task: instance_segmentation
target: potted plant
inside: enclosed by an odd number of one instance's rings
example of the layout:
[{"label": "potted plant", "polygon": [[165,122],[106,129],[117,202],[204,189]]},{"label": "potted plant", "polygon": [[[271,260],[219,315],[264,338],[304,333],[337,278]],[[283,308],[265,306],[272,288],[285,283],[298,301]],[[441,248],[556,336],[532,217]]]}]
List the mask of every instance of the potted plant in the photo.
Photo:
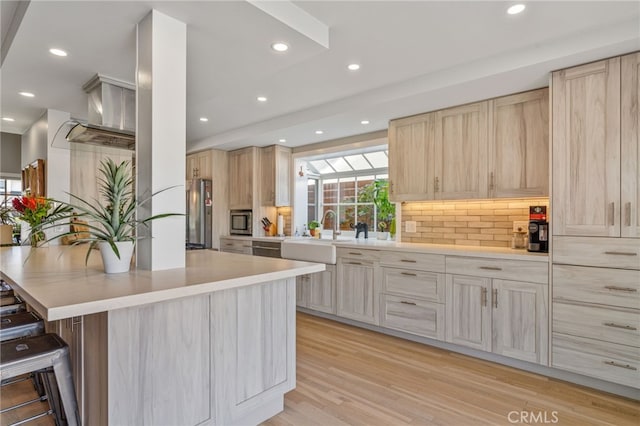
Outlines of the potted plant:
[{"label": "potted plant", "polygon": [[[153,196],[170,188],[159,191],[142,200],[136,200],[133,193],[133,179],[130,161],[123,161],[119,165],[109,158],[101,162],[99,170],[99,187],[103,200],[85,200],[73,194],[69,194],[74,203],[60,203],[68,208],[64,215],[59,215],[55,218],[46,221],[38,228],[42,230],[56,226],[60,226],[60,219],[65,224],[71,225],[73,219],[83,219],[86,223],[83,238],[77,238],[73,244],[88,243],[88,248],[85,260],[87,262],[93,248],[97,246],[100,250],[106,273],[125,272],[129,270],[135,242],[139,237],[136,232],[140,226],[148,226],[149,221],[182,214],[172,213],[159,214],[143,219],[136,219],[136,208],[150,201]],[[75,235],[75,230],[52,237],[52,239]]]},{"label": "potted plant", "polygon": [[373,202],[376,208],[376,214],[378,226],[378,238],[383,239],[388,239],[388,234],[386,230],[390,228],[390,225],[395,216],[395,204],[389,201],[388,192],[389,182],[385,179],[377,179],[360,190],[359,201],[364,202]]},{"label": "potted plant", "polygon": [[13,243],[14,210],[5,204],[0,205],[0,245],[8,245]]},{"label": "potted plant", "polygon": [[319,221],[313,220],[308,223],[308,226],[310,233],[311,236],[315,237],[316,233],[316,230],[320,225]]},{"label": "potted plant", "polygon": [[42,228],[44,224],[64,217],[67,213],[71,211],[70,207],[57,203],[53,200],[42,197],[36,197],[28,195],[13,198],[12,202],[14,213],[14,218],[29,224],[29,235],[27,239],[34,248],[45,241],[45,234]]}]

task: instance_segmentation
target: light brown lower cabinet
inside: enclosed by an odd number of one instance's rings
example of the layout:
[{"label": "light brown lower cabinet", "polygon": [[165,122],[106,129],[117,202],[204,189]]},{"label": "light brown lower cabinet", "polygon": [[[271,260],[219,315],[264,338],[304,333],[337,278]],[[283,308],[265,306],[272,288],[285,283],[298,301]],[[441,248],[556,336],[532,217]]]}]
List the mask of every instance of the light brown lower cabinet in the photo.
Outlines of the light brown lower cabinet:
[{"label": "light brown lower cabinet", "polygon": [[433,338],[439,340],[444,340],[444,304],[431,302],[413,298],[382,294],[380,301],[381,326],[422,336]]},{"label": "light brown lower cabinet", "polygon": [[337,315],[343,317],[368,323],[374,324],[378,325],[378,292],[376,288],[374,277],[375,273],[375,265],[373,261],[359,258],[339,258],[338,260],[336,273],[337,277]]},{"label": "light brown lower cabinet", "polygon": [[296,306],[303,307],[331,314],[336,314],[336,294],[335,265],[328,264],[325,271],[311,274],[300,275],[296,279]]},{"label": "light brown lower cabinet", "polygon": [[446,279],[447,288],[446,307],[446,340],[449,342],[530,362],[546,365],[548,360],[548,331],[547,286],[543,284],[451,274],[447,274]]}]

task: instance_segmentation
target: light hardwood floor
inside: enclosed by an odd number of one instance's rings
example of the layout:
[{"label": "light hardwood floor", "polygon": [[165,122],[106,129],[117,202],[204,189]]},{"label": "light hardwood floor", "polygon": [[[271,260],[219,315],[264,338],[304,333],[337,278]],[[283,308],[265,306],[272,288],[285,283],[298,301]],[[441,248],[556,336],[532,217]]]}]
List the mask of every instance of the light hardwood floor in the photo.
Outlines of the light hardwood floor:
[{"label": "light hardwood floor", "polygon": [[[320,318],[298,313],[297,354],[297,388],[285,396],[285,411],[263,424],[268,426],[345,425],[510,425],[508,412],[517,411],[510,418],[520,420],[520,410],[544,417],[551,424],[555,410],[559,425],[640,425],[640,402],[504,366]],[[543,418],[538,417],[538,424],[543,424]]]},{"label": "light hardwood floor", "polygon": [[[510,425],[508,413],[516,410],[511,419],[520,419],[520,410],[545,417],[551,425],[556,411],[557,425],[640,425],[640,403],[595,390],[415,343],[304,314],[297,313],[297,388],[285,396],[285,411],[266,422],[264,426],[280,426],[403,425]],[[5,407],[14,402],[36,397],[29,381],[2,390],[0,406]],[[9,413],[0,416],[0,425],[6,425],[14,419]],[[39,426],[54,425],[50,417],[31,424]],[[537,424],[544,424],[539,416]]]}]

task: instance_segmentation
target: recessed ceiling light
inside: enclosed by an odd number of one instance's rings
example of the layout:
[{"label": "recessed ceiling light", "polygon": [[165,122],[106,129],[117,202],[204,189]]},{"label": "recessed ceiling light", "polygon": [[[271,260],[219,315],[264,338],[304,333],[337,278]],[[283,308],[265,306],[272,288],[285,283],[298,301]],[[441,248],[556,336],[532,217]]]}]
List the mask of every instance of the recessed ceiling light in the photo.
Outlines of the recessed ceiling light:
[{"label": "recessed ceiling light", "polygon": [[33,93],[27,92],[19,92],[19,94],[25,97],[28,97],[33,98],[35,95]]},{"label": "recessed ceiling light", "polygon": [[370,124],[370,121],[368,120],[363,120],[362,119],[361,124],[365,125]]},{"label": "recessed ceiling light", "polygon": [[347,68],[352,71],[355,71],[360,69],[360,65],[355,63],[351,63],[353,64],[349,64]]},{"label": "recessed ceiling light", "polygon": [[288,50],[289,48],[290,47],[286,44],[282,42],[276,42],[271,45],[271,47],[272,49],[278,52],[284,52]]},{"label": "recessed ceiling light", "polygon": [[523,4],[515,4],[508,8],[507,13],[511,15],[519,14],[520,13],[525,10],[526,6]]},{"label": "recessed ceiling light", "polygon": [[283,138],[282,138],[278,140],[280,141],[278,142],[282,143],[286,143],[287,140]]},{"label": "recessed ceiling light", "polygon": [[316,129],[315,134],[320,135],[324,133],[322,130],[317,130]]},{"label": "recessed ceiling light", "polygon": [[10,122],[14,122],[15,120],[15,119],[8,117],[3,117],[2,120]]},{"label": "recessed ceiling light", "polygon": [[207,122],[209,121],[207,117],[201,117],[199,120],[202,122]]},{"label": "recessed ceiling light", "polygon": [[260,102],[265,102],[267,101],[267,97],[263,96],[258,96],[256,99]]},{"label": "recessed ceiling light", "polygon": [[63,57],[67,56],[67,52],[63,50],[55,48],[53,48],[49,50],[50,53],[54,55]]}]

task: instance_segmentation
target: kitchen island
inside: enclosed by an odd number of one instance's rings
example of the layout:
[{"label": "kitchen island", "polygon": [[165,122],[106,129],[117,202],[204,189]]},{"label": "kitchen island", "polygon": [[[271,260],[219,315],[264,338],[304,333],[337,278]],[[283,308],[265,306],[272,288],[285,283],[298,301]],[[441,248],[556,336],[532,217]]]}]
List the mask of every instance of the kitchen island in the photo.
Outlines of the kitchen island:
[{"label": "kitchen island", "polygon": [[325,265],[216,252],[207,250],[187,252],[185,268],[160,271],[133,270],[129,273],[107,275],[103,271],[99,253],[92,254],[88,266],[84,264],[85,247],[37,248],[25,263],[30,247],[0,248],[0,272],[20,296],[49,322],[49,330],[58,331],[71,347],[76,387],[83,423],[89,425],[135,425],[256,424],[283,410],[283,394],[295,387],[295,276],[323,271]]}]

